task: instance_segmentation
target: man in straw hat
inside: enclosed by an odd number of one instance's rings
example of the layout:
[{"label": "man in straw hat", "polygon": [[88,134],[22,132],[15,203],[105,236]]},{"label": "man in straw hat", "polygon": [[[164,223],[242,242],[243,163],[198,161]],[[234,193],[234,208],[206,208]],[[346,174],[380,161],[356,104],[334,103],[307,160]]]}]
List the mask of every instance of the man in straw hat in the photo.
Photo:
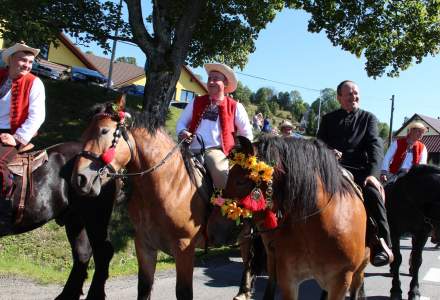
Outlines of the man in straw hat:
[{"label": "man in straw hat", "polygon": [[427,150],[425,145],[420,141],[427,129],[422,122],[411,122],[408,126],[408,132],[406,137],[399,138],[393,141],[386,153],[382,165],[381,178],[382,182],[393,181],[397,178],[399,174],[404,174],[414,165],[423,164],[427,164]]},{"label": "man in straw hat", "polygon": [[284,137],[290,137],[299,138],[303,138],[301,135],[295,132],[293,132],[294,126],[291,122],[287,120],[283,120],[280,124],[279,126],[281,134]]},{"label": "man in straw hat", "polygon": [[347,79],[337,86],[337,99],[342,107],[323,116],[318,133],[318,138],[325,142],[333,151],[339,160],[342,166],[349,170],[354,176],[354,180],[362,189],[367,215],[373,219],[377,225],[378,235],[378,243],[372,247],[371,263],[376,266],[382,266],[392,262],[393,255],[390,249],[391,243],[389,228],[384,200],[384,190],[378,178],[383,157],[383,143],[379,135],[377,118],[372,113],[360,109],[360,98],[359,89],[356,83]]},{"label": "man in straw hat", "polygon": [[208,91],[208,95],[201,96],[197,97],[186,106],[177,123],[176,131],[179,138],[191,141],[190,149],[195,153],[201,153],[202,147],[198,139],[192,138],[194,134],[202,139],[206,150],[205,155],[205,162],[209,172],[213,180],[214,187],[221,189],[225,187],[228,173],[228,161],[226,157],[232,149],[234,145],[234,135],[240,135],[246,137],[251,140],[253,139],[252,128],[246,111],[242,104],[237,102],[226,94],[234,92],[237,86],[237,81],[234,71],[229,67],[223,64],[217,63],[204,64],[208,76],[207,85]]},{"label": "man in straw hat", "polygon": [[43,82],[38,78],[30,73],[34,59],[38,55],[40,50],[32,48],[22,43],[18,43],[4,50],[2,54],[2,58],[7,67],[0,70],[0,176],[0,182],[2,186],[0,194],[0,198],[7,196],[11,189],[12,184],[7,164],[17,153],[20,148],[28,144],[31,139],[37,132],[45,118],[45,92]]}]

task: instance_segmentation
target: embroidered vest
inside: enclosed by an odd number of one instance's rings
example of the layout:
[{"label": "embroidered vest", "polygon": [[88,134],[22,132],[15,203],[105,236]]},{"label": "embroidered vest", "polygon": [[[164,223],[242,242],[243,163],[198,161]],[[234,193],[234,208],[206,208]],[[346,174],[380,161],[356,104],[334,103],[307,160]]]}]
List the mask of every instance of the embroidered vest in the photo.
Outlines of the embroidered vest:
[{"label": "embroidered vest", "polygon": [[[13,80],[11,90],[11,97],[9,114],[10,122],[10,130],[13,135],[19,127],[24,123],[28,116],[29,104],[29,97],[33,82],[36,77],[33,74],[29,73],[26,75]],[[0,69],[0,83],[4,82],[7,78],[8,74],[8,69]]]},{"label": "embroidered vest", "polygon": [[[394,174],[397,174],[405,158],[408,145],[407,143],[407,139],[405,138],[401,138],[397,140],[397,149],[393,157],[390,167],[390,172]],[[417,166],[420,162],[423,149],[424,145],[419,141],[417,141],[413,144],[412,149],[412,153],[413,157],[412,164]]]},{"label": "embroidered vest", "polygon": [[[236,106],[236,101],[229,97],[225,96],[225,98],[218,104],[219,112],[219,116],[221,131],[221,145],[223,151],[227,156],[234,146],[234,136],[236,131],[234,122],[235,118]],[[193,105],[193,113],[189,128],[189,132],[195,133],[202,119],[203,114],[205,110],[210,104],[209,94],[208,95],[200,96],[195,98]]]}]

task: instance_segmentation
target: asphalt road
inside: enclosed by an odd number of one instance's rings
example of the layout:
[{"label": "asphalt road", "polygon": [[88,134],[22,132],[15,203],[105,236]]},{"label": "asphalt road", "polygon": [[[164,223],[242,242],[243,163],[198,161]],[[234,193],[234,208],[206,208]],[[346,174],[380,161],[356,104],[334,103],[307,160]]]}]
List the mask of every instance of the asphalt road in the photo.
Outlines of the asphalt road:
[{"label": "asphalt road", "polygon": [[[208,261],[200,260],[194,272],[194,299],[212,300],[217,299],[232,299],[238,290],[242,268],[239,257],[219,257]],[[0,300],[33,300],[54,299],[63,287],[55,285],[49,285],[43,286],[36,284],[31,281],[18,278],[7,278],[0,279]],[[422,296],[422,300],[440,300],[440,250],[434,249],[433,244],[427,243],[423,256],[424,260],[419,275]],[[381,300],[388,299],[389,291],[391,284],[391,278],[388,273],[388,267],[376,268],[370,265],[367,269],[365,282],[366,292],[369,300]],[[106,288],[107,295],[109,300],[136,299],[137,278],[135,276],[114,278],[108,281]],[[175,277],[174,270],[157,272],[156,276],[152,299],[175,299],[174,289],[175,283]],[[402,287],[405,300],[408,289],[410,278],[408,272],[408,263],[410,248],[410,240],[405,238],[402,242],[403,260],[401,270]],[[320,293],[320,288],[313,280],[302,283],[300,290],[300,300],[308,300],[319,299]],[[266,280],[265,276],[257,279],[256,291],[253,299],[261,299]]]}]

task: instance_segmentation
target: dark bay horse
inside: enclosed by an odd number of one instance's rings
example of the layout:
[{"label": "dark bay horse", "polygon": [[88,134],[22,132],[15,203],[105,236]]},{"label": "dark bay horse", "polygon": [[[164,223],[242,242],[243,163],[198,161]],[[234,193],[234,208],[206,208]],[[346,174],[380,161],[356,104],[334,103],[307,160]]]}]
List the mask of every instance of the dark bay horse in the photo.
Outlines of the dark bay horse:
[{"label": "dark bay horse", "polygon": [[[273,211],[282,215],[276,229],[266,230],[263,226],[262,218],[257,214],[254,218],[261,234],[267,255],[267,266],[269,277],[269,284],[266,290],[265,299],[273,299],[276,284],[280,289],[284,299],[297,299],[298,285],[306,279],[314,278],[327,293],[328,299],[335,300],[343,300],[348,290],[352,299],[363,298],[363,286],[364,270],[369,260],[369,251],[365,244],[366,226],[366,213],[361,198],[347,178],[342,173],[334,156],[323,143],[317,140],[305,140],[268,136],[262,136],[256,146],[256,150],[247,139],[239,137],[240,146],[235,150],[244,154],[248,157],[256,155],[259,160],[274,164],[273,187]],[[255,186],[255,182],[249,178],[250,171],[236,164],[231,168],[223,197],[243,199]],[[264,193],[267,189],[266,184],[262,183],[261,188]]]},{"label": "dark bay horse", "polygon": [[402,291],[400,287],[399,268],[402,261],[402,257],[400,253],[400,238],[403,234],[408,233],[412,235],[412,245],[410,271],[412,277],[408,294],[408,300],[416,300],[420,299],[418,275],[419,269],[422,263],[422,251],[432,231],[433,231],[433,242],[437,242],[439,237],[440,217],[440,168],[428,165],[422,165],[411,168],[409,172],[396,180],[393,184],[387,185],[385,189],[386,193],[386,205],[392,242],[392,248],[395,259],[390,268],[393,278],[390,299],[394,300],[398,300],[402,299]]},{"label": "dark bay horse", "polygon": [[146,120],[141,114],[133,115],[133,126],[128,129],[128,118],[124,112],[125,101],[122,96],[116,103],[97,107],[94,118],[83,135],[84,143],[83,156],[77,159],[72,178],[77,190],[85,195],[98,195],[102,186],[112,179],[105,175],[117,172],[125,167],[133,183],[132,194],[129,201],[129,214],[135,230],[135,246],[139,266],[138,279],[138,299],[149,299],[153,284],[158,250],[161,250],[175,258],[176,268],[176,299],[192,299],[193,295],[192,282],[195,247],[203,241],[203,229],[207,216],[207,202],[197,193],[196,186],[191,180],[184,163],[189,161],[182,156],[179,145],[153,120]]},{"label": "dark bay horse", "polygon": [[[74,159],[81,149],[81,143],[62,143],[48,149],[48,161],[33,173],[32,190],[28,191],[31,195],[25,204],[21,220],[16,219],[19,204],[20,188],[15,189],[14,194],[11,201],[2,200],[0,211],[0,236],[12,235],[29,231],[41,226],[54,218],[58,224],[64,225],[72,250],[73,266],[67,281],[62,292],[56,299],[80,299],[84,282],[87,277],[87,267],[93,252],[95,265],[95,271],[87,299],[105,299],[104,285],[108,275],[109,262],[113,255],[113,249],[107,237],[107,229],[116,196],[119,191],[119,182],[113,182],[103,189],[98,198],[91,198],[79,196],[71,189],[70,180]],[[13,180],[17,186],[21,185],[21,180],[18,176]]]}]

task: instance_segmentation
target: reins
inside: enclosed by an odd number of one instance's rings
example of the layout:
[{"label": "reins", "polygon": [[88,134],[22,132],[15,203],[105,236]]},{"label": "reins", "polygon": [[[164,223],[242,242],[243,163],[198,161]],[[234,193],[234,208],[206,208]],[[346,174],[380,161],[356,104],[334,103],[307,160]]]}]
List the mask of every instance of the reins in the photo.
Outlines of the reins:
[{"label": "reins", "polygon": [[155,165],[152,167],[143,171],[130,173],[126,173],[110,172],[107,173],[107,177],[118,178],[133,176],[142,176],[153,172],[164,164],[165,164],[168,159],[179,149],[181,145],[181,144],[186,141],[182,139],[179,143],[178,143],[168,152],[164,158]]}]

